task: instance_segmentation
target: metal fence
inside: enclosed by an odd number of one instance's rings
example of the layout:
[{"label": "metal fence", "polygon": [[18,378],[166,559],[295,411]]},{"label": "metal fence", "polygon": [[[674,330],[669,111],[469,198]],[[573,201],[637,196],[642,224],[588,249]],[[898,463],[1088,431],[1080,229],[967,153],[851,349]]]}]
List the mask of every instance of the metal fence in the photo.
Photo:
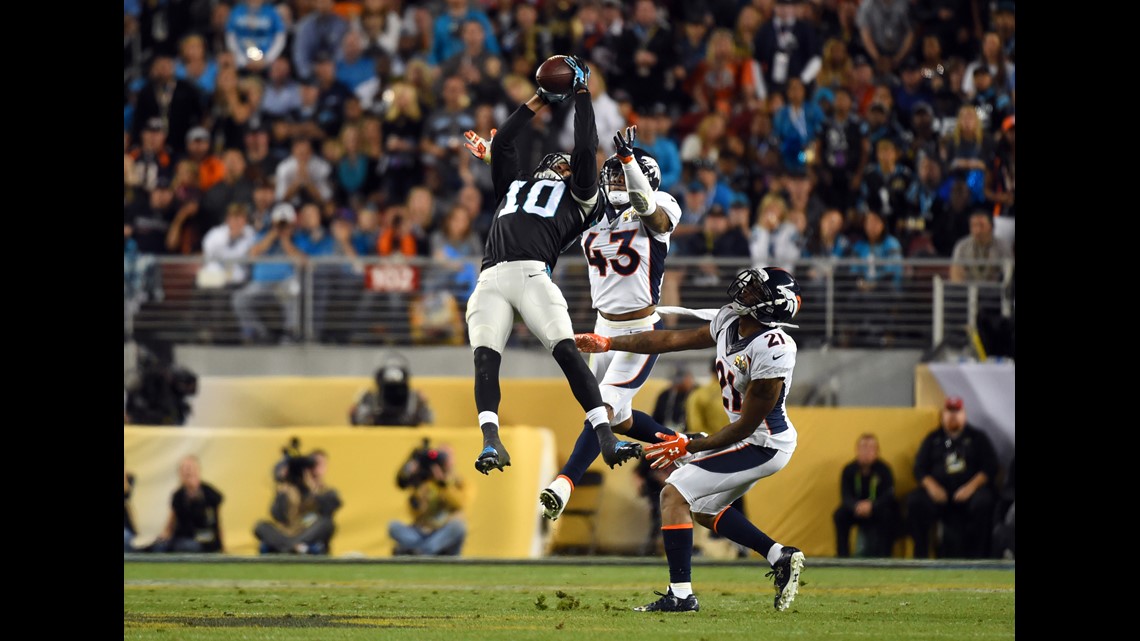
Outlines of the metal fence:
[{"label": "metal fence", "polygon": [[[259,259],[231,265],[204,265],[201,257],[144,257],[125,263],[124,304],[125,338],[217,345],[305,343],[410,346],[466,343],[464,311],[479,270],[478,263],[441,263],[426,259],[367,258],[355,261],[330,257],[314,257],[301,264],[282,259]],[[960,347],[971,342],[979,318],[1009,318],[1013,312],[1012,261],[998,263],[972,262],[967,266],[992,267],[1001,280],[970,283],[951,283],[949,260],[917,259],[886,261],[836,260],[799,262],[793,270],[802,287],[803,303],[793,335],[803,347],[935,348],[944,345]],[[749,265],[738,260],[669,258],[661,304],[716,309],[726,303],[726,288],[736,272]],[[562,256],[553,276],[567,298],[575,332],[592,331],[596,314],[592,308],[585,260],[575,253]],[[287,277],[273,284],[250,284],[249,274],[264,269],[283,270]],[[538,346],[520,319],[510,341],[513,346]],[[668,316],[666,322],[669,327],[690,327],[702,322],[687,316]],[[897,276],[883,285],[883,273]]]}]

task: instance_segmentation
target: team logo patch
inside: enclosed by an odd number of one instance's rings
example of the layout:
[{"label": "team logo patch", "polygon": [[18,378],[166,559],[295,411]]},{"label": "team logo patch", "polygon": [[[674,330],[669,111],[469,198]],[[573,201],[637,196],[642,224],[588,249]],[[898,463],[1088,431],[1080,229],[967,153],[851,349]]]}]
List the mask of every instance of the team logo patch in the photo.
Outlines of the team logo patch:
[{"label": "team logo patch", "polygon": [[746,355],[740,354],[735,357],[733,364],[734,368],[743,373],[748,373],[750,364],[749,359]]}]

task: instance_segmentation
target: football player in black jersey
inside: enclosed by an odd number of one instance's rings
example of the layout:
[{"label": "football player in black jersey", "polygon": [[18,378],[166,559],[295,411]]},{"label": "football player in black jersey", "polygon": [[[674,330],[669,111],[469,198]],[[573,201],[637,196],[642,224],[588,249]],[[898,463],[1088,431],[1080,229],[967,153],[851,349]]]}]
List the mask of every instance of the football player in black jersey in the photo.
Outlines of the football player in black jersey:
[{"label": "football player in black jersey", "polygon": [[[510,465],[510,457],[499,437],[498,409],[501,398],[499,375],[502,355],[517,311],[533,334],[552,352],[598,437],[604,462],[611,467],[641,455],[641,445],[617,439],[612,431],[597,381],[577,349],[566,299],[550,276],[560,254],[573,244],[604,212],[604,200],[599,187],[596,153],[598,140],[591,96],[588,88],[589,68],[581,59],[566,57],[565,61],[576,74],[570,93],[554,94],[541,87],[501,125],[491,143],[493,185],[498,204],[488,233],[480,277],[468,303],[466,317],[475,366],[475,398],[484,445],[474,467],[483,474]],[[557,152],[546,155],[534,170],[521,170],[514,141],[542,107],[570,99],[575,100],[575,146],[572,154]]]}]

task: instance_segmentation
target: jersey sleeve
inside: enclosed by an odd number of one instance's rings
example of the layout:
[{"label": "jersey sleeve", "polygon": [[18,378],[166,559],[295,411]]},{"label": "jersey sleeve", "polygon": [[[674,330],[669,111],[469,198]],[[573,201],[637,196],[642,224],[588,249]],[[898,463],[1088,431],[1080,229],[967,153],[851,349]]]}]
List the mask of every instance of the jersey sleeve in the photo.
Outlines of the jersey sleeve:
[{"label": "jersey sleeve", "polygon": [[676,198],[667,192],[658,190],[655,194],[655,199],[657,207],[665,212],[671,223],[670,231],[658,232],[645,227],[646,231],[654,238],[661,240],[668,238],[679,223],[682,213],[681,208]]},{"label": "jersey sleeve", "polygon": [[721,308],[710,324],[709,328],[712,339],[716,340],[721,330],[731,322],[736,316],[736,314],[729,305]]}]

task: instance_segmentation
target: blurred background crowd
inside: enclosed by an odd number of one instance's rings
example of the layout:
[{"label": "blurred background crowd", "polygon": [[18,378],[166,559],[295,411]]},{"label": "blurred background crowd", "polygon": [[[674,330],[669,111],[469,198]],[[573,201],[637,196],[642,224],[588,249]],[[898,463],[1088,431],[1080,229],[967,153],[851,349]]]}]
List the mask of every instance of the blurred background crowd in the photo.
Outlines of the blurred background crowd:
[{"label": "blurred background crowd", "polygon": [[[676,196],[685,213],[673,236],[671,255],[739,257],[744,264],[788,266],[810,257],[989,259],[1012,257],[1015,213],[1015,6],[1007,0],[568,0],[124,0],[124,228],[127,253],[233,259],[273,254],[263,242],[279,224],[291,240],[282,255],[417,256],[440,261],[478,261],[494,207],[489,168],[465,153],[462,133],[470,128],[485,137],[535,91],[534,71],[549,55],[575,54],[589,61],[601,159],[612,153],[612,131],[638,124],[639,144],[655,156],[663,172],[661,188]],[[542,111],[520,142],[521,166],[534,166],[545,153],[572,147],[571,103]],[[1001,280],[998,271],[979,267],[950,273],[953,279]],[[228,284],[271,278],[228,267],[215,275]],[[874,279],[890,282],[899,275],[881,268]]]}]

